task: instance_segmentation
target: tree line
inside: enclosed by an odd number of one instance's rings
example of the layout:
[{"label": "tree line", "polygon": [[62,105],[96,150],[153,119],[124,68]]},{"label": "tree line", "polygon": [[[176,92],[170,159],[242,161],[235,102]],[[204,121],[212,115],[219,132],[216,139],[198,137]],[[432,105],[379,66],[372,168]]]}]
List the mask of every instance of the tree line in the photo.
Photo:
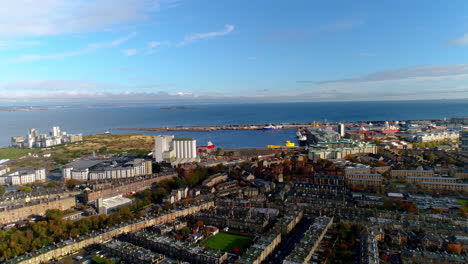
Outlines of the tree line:
[{"label": "tree line", "polygon": [[[184,187],[193,187],[199,184],[210,175],[219,172],[222,166],[213,168],[209,169],[199,167],[193,170],[181,177],[176,177],[156,183],[149,189],[137,194],[132,205],[120,208],[117,212],[110,215],[96,215],[83,218],[77,221],[65,220],[62,217],[67,213],[59,210],[48,210],[43,220],[28,223],[20,228],[12,228],[0,231],[0,261],[4,261],[11,258],[45,247],[49,245],[61,242],[81,236],[97,230],[120,224],[146,215],[143,209],[154,203],[161,203],[164,197],[168,195],[172,190]],[[70,187],[75,183],[69,183]]]}]

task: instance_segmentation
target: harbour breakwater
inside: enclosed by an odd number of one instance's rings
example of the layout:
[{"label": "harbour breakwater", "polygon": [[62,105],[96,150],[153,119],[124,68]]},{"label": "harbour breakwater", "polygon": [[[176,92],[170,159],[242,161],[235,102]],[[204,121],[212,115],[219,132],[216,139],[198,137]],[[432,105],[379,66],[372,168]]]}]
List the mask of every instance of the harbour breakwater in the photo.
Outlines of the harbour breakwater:
[{"label": "harbour breakwater", "polygon": [[[148,128],[118,128],[115,130],[133,130],[153,132],[159,132],[182,131],[200,131],[205,132],[221,130],[261,130],[265,129],[266,125],[253,124],[251,125],[228,125],[206,126],[181,126]],[[309,123],[283,123],[272,126],[271,130],[282,129],[299,129],[313,126],[317,126],[317,124]]]},{"label": "harbour breakwater", "polygon": [[[315,128],[320,127],[323,125],[328,125],[335,126],[339,123],[342,123],[346,125],[366,125],[370,123],[375,124],[383,124],[388,120],[364,120],[360,121],[348,122],[343,121],[337,122],[298,122],[290,123],[264,124],[253,124],[231,125],[223,125],[201,126],[171,126],[157,127],[135,128],[115,128],[111,130],[130,130],[152,132],[167,132],[190,131],[207,132],[211,131],[224,130],[270,130],[293,129]],[[434,119],[428,120],[417,120],[432,123],[438,122],[442,122],[446,123],[446,120]],[[416,120],[400,120],[405,122],[416,121]],[[454,118],[457,119],[463,119],[461,122],[465,122],[463,118]]]}]

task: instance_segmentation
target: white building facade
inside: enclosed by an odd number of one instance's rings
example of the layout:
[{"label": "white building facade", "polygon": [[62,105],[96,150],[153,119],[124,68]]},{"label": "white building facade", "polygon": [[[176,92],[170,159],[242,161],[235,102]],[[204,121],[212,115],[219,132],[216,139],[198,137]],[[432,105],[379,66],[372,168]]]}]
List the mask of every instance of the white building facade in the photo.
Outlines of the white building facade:
[{"label": "white building facade", "polygon": [[176,158],[179,159],[195,159],[197,156],[196,144],[196,140],[191,138],[180,138],[178,139],[174,139],[174,147],[176,151]]},{"label": "white building facade", "polygon": [[160,162],[170,162],[175,164],[180,163],[184,163],[197,161],[197,153],[196,140],[192,138],[176,138],[172,135],[158,135],[155,139],[155,144],[154,157],[155,161]]},{"label": "white building facade", "polygon": [[339,123],[337,127],[337,130],[341,137],[344,137],[345,135],[345,125],[343,123]]},{"label": "white building facade", "polygon": [[172,140],[173,142],[174,136],[172,135],[157,135],[155,141],[155,149],[154,153],[156,162],[160,162],[164,161],[164,153],[170,152],[173,147]]},{"label": "white building facade", "polygon": [[26,137],[19,136],[15,136],[11,138],[11,146],[19,148],[36,148],[49,147],[57,145],[64,143],[72,143],[82,141],[82,134],[68,134],[64,131],[61,131],[59,126],[53,126],[49,134],[49,135],[44,134],[40,134],[39,131],[33,128],[30,128]]},{"label": "white building facade", "polygon": [[96,164],[90,164],[90,166],[74,166],[71,164],[65,166],[62,170],[62,175],[64,179],[73,179],[81,181],[95,180],[112,179],[118,179],[134,177],[152,174],[152,162],[147,160],[135,159],[130,166],[114,166],[116,167],[108,166],[101,166],[94,168]]},{"label": "white building facade", "polygon": [[420,133],[417,135],[411,138],[410,137],[411,141],[419,142],[424,143],[424,142],[441,141],[446,140],[457,141],[460,137],[460,133],[453,131],[442,131],[440,132],[424,133]]},{"label": "white building facade", "polygon": [[17,185],[22,185],[37,182],[45,182],[46,178],[46,172],[45,168],[37,168],[33,169],[21,169],[12,171],[0,176],[0,184]]}]

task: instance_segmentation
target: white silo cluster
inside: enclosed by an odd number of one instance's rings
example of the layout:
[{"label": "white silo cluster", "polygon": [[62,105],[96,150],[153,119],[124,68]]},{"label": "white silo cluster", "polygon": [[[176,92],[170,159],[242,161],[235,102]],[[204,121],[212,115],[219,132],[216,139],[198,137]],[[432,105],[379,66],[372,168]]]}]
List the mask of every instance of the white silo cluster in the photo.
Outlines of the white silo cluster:
[{"label": "white silo cluster", "polygon": [[196,140],[192,138],[176,138],[172,141],[174,142],[174,147],[177,159],[191,159],[196,158],[197,154],[196,145]]},{"label": "white silo cluster", "polygon": [[172,135],[156,135],[155,146],[154,157],[157,162],[161,162],[164,161],[173,163],[174,162],[192,162],[197,159],[197,155],[196,140],[192,138],[176,138]]}]

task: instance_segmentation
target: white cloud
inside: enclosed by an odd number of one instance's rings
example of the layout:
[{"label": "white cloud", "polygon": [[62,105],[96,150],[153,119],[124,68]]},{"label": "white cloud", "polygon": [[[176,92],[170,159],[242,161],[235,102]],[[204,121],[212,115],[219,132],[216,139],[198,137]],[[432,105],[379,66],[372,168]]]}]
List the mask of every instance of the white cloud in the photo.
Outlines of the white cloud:
[{"label": "white cloud", "polygon": [[83,49],[74,51],[57,53],[49,54],[42,54],[44,55],[38,54],[34,54],[22,55],[13,59],[12,61],[15,62],[31,62],[43,60],[61,59],[62,58],[76,56],[84,54],[89,52],[93,50],[92,48],[87,48]]},{"label": "white cloud", "polygon": [[178,92],[174,93],[169,93],[172,95],[185,96],[189,96],[193,95],[193,93],[187,92]]},{"label": "white cloud", "polygon": [[111,42],[110,45],[114,47],[118,46],[131,39],[135,37],[137,33],[135,32],[134,32],[130,33],[130,34],[119,39],[117,39]]},{"label": "white cloud", "polygon": [[42,43],[38,41],[23,41],[17,40],[19,41],[11,40],[0,40],[0,49],[4,49],[19,48],[33,47],[41,45]]},{"label": "white cloud", "polygon": [[219,31],[200,33],[193,33],[186,36],[185,37],[182,41],[178,43],[178,46],[183,46],[199,40],[216,37],[223,36],[230,34],[235,28],[233,25],[227,24],[226,24],[223,30]]},{"label": "white cloud", "polygon": [[77,89],[80,90],[100,90],[113,88],[110,85],[102,83],[72,80],[28,80],[26,81],[20,81],[8,83],[0,86],[0,90],[4,90],[4,92],[11,91],[16,91],[29,92],[34,91],[43,93],[52,91],[69,90]]},{"label": "white cloud", "polygon": [[157,41],[152,41],[150,42],[149,42],[147,46],[147,50],[148,54],[152,54],[156,51],[154,50],[161,45],[161,43]]},{"label": "white cloud", "polygon": [[112,41],[108,42],[96,43],[92,43],[81,49],[76,50],[72,51],[61,52],[48,54],[31,54],[21,55],[17,57],[12,59],[11,61],[16,62],[29,62],[45,60],[59,59],[67,57],[71,57],[80,55],[88,53],[95,51],[99,49],[116,47],[133,38],[137,33],[133,32],[128,35]]},{"label": "white cloud", "polygon": [[137,54],[138,52],[138,50],[136,49],[128,49],[121,51],[127,56],[132,56]]},{"label": "white cloud", "polygon": [[42,36],[64,34],[69,33],[92,32],[107,30],[124,23],[139,21],[147,19],[153,12],[157,11],[162,7],[174,5],[175,1],[165,0],[75,0],[2,0],[0,11],[0,36]]},{"label": "white cloud", "polygon": [[[285,89],[279,90],[273,89],[253,90],[237,94],[230,94],[217,91],[201,93],[194,93],[172,88],[173,84],[148,84],[136,86],[116,86],[104,83],[78,80],[33,80],[29,81],[19,81],[0,85],[0,101],[5,102],[69,102],[92,103],[103,102],[110,103],[114,102],[169,103],[186,103],[190,104],[203,103],[277,102],[340,101],[399,100],[441,99],[442,98],[453,99],[468,98],[468,82],[454,85],[449,82],[440,81],[436,83],[432,82],[428,85],[422,86],[407,82],[397,86],[393,85],[387,86],[383,83],[350,83],[342,84],[334,83],[302,89]],[[160,90],[165,86],[165,90]]]},{"label": "white cloud", "polygon": [[161,0],[157,1],[154,1],[154,8],[155,10],[159,10],[163,8],[163,7],[167,8],[171,8],[179,6],[182,1],[183,0]]},{"label": "white cloud", "polygon": [[454,39],[448,41],[448,44],[453,45],[468,45],[468,33],[465,33],[464,35],[458,38],[454,38]]},{"label": "white cloud", "polygon": [[154,48],[160,45],[161,43],[156,41],[152,41],[148,43],[148,47],[150,48]]},{"label": "white cloud", "polygon": [[[343,79],[329,80],[317,82],[322,84],[327,83],[351,83],[362,82],[385,81],[389,81],[411,79],[416,79],[420,80],[427,79],[453,78],[457,78],[460,76],[464,76],[468,75],[468,64],[460,64],[458,65],[434,65],[418,66],[398,69],[385,71],[380,72],[370,73],[361,77],[351,78],[347,79]],[[311,81],[298,81],[306,83]]]}]

